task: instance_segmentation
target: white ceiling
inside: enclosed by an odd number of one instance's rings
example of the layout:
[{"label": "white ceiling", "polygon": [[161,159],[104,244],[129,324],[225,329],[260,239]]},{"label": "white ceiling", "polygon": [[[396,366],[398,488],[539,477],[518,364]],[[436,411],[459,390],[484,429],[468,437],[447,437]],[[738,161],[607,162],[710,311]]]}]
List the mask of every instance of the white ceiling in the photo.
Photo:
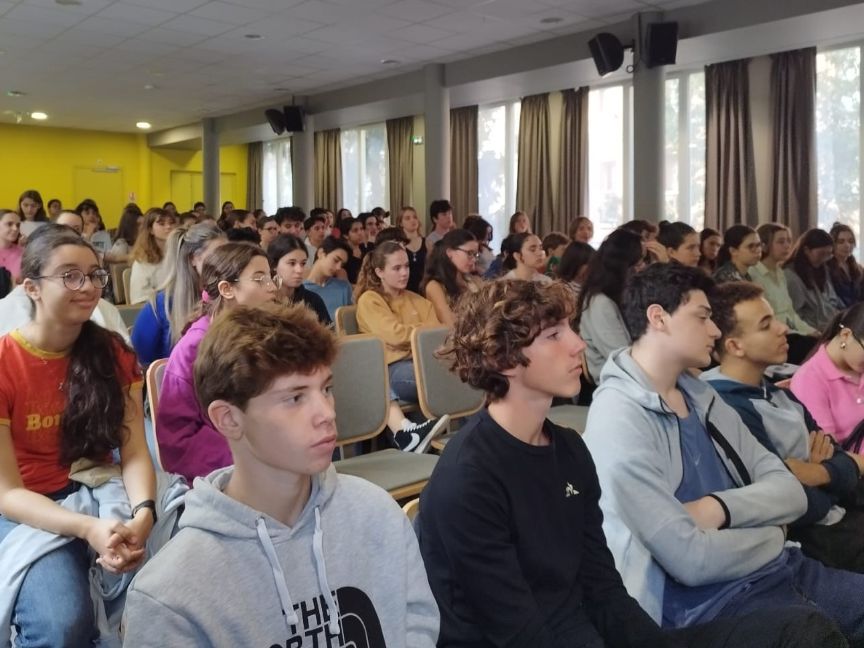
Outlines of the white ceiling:
[{"label": "white ceiling", "polygon": [[[294,95],[306,95],[417,69],[429,62],[445,63],[615,23],[637,12],[697,4],[705,0],[361,0],[81,0],[78,6],[61,6],[54,0],[0,0],[0,121],[15,122],[15,113],[25,113],[23,123],[34,123],[26,114],[35,110],[49,113],[45,125],[133,132],[135,122],[146,119],[157,130],[199,120],[204,115],[222,115],[272,102],[275,106]],[[9,89],[27,93],[18,99],[6,96]],[[545,25],[543,18],[561,18],[560,22]],[[399,61],[391,66],[380,63],[384,58]],[[247,33],[263,36],[256,40],[246,38]]]}]

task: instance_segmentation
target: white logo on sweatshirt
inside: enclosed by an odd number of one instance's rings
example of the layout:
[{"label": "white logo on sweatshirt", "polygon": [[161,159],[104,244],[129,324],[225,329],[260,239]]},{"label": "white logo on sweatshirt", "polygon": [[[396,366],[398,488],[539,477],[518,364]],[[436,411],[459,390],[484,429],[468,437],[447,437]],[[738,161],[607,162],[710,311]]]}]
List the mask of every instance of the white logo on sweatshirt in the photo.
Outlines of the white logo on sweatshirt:
[{"label": "white logo on sweatshirt", "polygon": [[565,497],[568,498],[579,494],[579,491],[575,489],[571,483],[567,482],[565,490]]}]

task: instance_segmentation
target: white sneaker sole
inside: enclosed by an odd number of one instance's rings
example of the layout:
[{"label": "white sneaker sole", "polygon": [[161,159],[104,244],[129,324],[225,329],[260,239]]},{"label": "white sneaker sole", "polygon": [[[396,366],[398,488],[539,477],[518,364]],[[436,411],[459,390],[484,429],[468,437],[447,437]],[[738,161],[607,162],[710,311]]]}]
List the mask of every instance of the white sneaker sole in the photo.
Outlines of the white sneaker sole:
[{"label": "white sneaker sole", "polygon": [[450,416],[445,414],[438,421],[426,437],[411,451],[418,454],[422,454],[426,453],[430,446],[431,442],[445,430],[446,430],[450,420]]}]

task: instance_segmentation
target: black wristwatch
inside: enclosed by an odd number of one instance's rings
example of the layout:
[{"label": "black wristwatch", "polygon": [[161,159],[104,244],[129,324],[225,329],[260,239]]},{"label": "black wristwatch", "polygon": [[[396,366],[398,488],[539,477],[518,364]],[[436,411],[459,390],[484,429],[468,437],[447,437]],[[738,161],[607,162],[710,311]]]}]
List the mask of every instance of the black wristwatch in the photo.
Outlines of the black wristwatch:
[{"label": "black wristwatch", "polygon": [[146,500],[141,502],[132,509],[131,517],[134,518],[141,509],[149,509],[153,517],[153,524],[155,525],[157,521],[156,505],[154,500]]}]

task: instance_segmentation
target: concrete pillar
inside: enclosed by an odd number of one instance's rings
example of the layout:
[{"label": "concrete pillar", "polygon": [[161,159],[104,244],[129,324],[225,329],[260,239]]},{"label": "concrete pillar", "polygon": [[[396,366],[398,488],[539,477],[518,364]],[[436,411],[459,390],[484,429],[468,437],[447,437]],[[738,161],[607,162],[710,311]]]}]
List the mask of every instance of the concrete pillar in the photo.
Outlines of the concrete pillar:
[{"label": "concrete pillar", "polygon": [[[450,107],[449,90],[445,85],[445,69],[443,64],[431,64],[424,67],[425,83],[424,115],[425,125],[425,166],[426,198],[427,202],[441,198],[449,199],[450,191]],[[417,205],[418,210],[421,214],[426,211],[426,205]]]},{"label": "concrete pillar", "polygon": [[[315,207],[315,196],[314,173],[315,166],[314,147],[314,116],[306,114],[304,118],[305,127],[304,131],[295,133],[292,136],[293,203],[308,211]],[[335,210],[342,206],[328,206]]]},{"label": "concrete pillar", "polygon": [[665,133],[665,103],[665,76],[662,67],[648,68],[642,57],[641,47],[644,41],[648,23],[661,21],[663,14],[652,12],[638,14],[633,17],[635,38],[635,67],[633,78],[633,217],[655,223],[666,218],[664,201]]},{"label": "concrete pillar", "polygon": [[[216,121],[212,118],[203,118],[202,123],[203,184],[204,200],[209,214],[218,217],[221,208],[220,183],[219,135],[216,129]],[[234,197],[226,197],[227,200],[234,200]]]}]

